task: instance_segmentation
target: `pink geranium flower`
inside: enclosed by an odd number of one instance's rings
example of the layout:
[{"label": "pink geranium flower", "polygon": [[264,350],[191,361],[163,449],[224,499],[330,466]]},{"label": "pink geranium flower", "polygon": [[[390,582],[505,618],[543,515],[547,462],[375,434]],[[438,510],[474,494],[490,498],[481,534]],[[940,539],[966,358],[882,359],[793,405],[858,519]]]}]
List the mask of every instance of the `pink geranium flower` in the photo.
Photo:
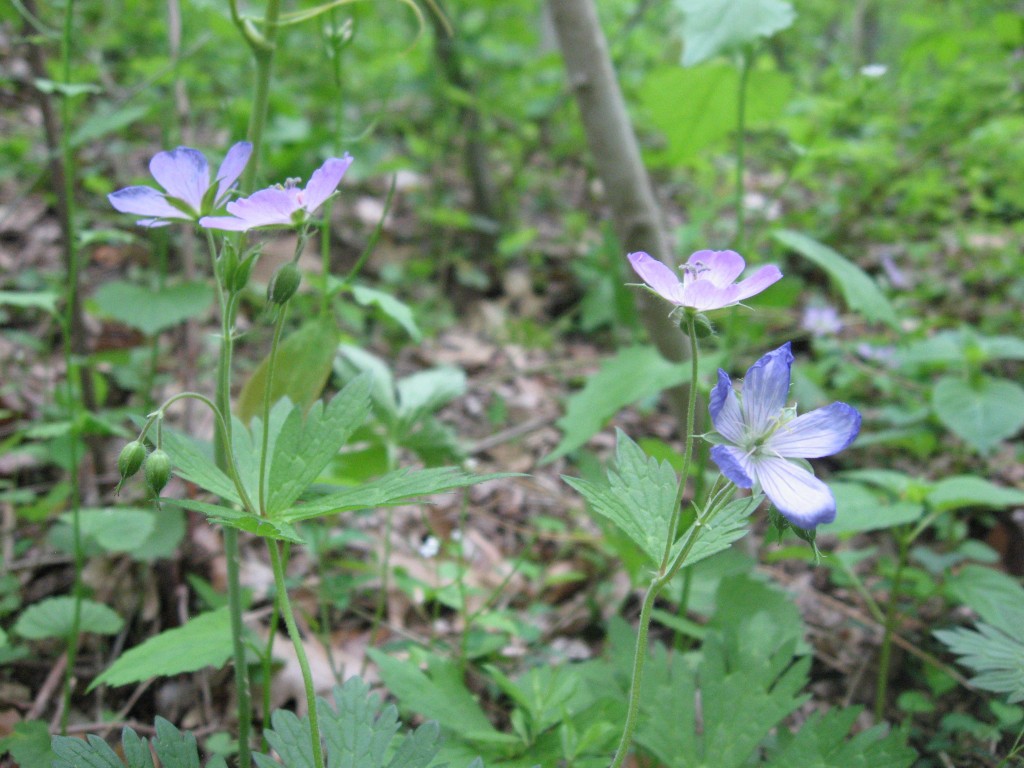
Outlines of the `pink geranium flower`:
[{"label": "pink geranium flower", "polygon": [[254,228],[278,226],[292,227],[304,223],[333,194],[354,158],[346,153],[343,158],[330,158],[313,173],[305,188],[300,188],[293,182],[274,186],[258,191],[249,197],[228,203],[227,210],[232,216],[202,218],[199,223],[205,228],[232,231],[246,231]]},{"label": "pink geranium flower", "polygon": [[780,270],[774,265],[763,266],[745,280],[735,282],[745,268],[745,262],[742,256],[731,250],[722,251],[702,250],[692,254],[683,266],[681,279],[668,267],[644,252],[636,252],[628,255],[632,267],[651,290],[674,305],[700,312],[704,312],[734,305],[763,291],[782,277]]},{"label": "pink geranium flower", "polygon": [[179,147],[173,150],[160,152],[151,159],[149,167],[154,179],[164,188],[164,193],[147,186],[130,186],[108,195],[108,199],[114,208],[120,212],[148,217],[137,221],[138,225],[148,227],[166,226],[172,220],[195,220],[223,205],[251,155],[252,143],[240,142],[231,147],[213,179],[205,156],[197,150],[187,147]]}]

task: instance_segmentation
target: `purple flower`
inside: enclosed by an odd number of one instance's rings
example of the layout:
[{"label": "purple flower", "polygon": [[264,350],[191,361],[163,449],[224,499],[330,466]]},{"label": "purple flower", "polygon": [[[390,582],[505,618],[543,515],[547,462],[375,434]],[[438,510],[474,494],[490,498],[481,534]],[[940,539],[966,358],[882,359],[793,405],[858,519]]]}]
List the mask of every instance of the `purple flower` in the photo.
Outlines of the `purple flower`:
[{"label": "purple flower", "polygon": [[860,429],[861,417],[858,411],[845,403],[836,402],[798,417],[794,408],[786,408],[793,358],[789,342],[759,359],[746,373],[741,396],[737,394],[727,373],[720,369],[717,383],[710,396],[709,410],[717,434],[711,456],[726,477],[741,488],[760,487],[782,515],[798,528],[809,529],[835,519],[835,501],[830,489],[807,469],[805,459],[829,456],[843,450],[853,442]]},{"label": "purple flower", "polygon": [[234,231],[246,231],[257,227],[276,226],[291,227],[304,222],[333,194],[353,159],[347,152],[342,158],[330,158],[314,172],[305,188],[301,189],[293,182],[260,190],[249,197],[228,203],[227,210],[232,215],[224,217],[203,217],[199,225],[212,229]]},{"label": "purple flower", "polygon": [[165,193],[146,186],[131,186],[112,193],[107,197],[115,209],[123,213],[152,217],[137,221],[140,226],[153,227],[166,226],[171,219],[194,221],[222,205],[242,172],[252,152],[252,145],[248,142],[240,142],[231,147],[213,179],[205,156],[197,150],[186,147],[179,147],[171,151],[160,152],[151,159],[149,167],[154,179],[165,189]]},{"label": "purple flower", "polygon": [[682,281],[670,268],[643,252],[630,253],[628,257],[634,270],[653,291],[673,304],[701,312],[713,310],[734,305],[764,290],[782,277],[780,270],[774,265],[763,266],[748,278],[738,283],[735,282],[745,268],[745,260],[736,252],[730,250],[722,251],[703,250],[693,253],[682,267]]},{"label": "purple flower", "polygon": [[815,337],[819,338],[838,334],[843,328],[843,324],[838,312],[834,307],[827,305],[810,305],[805,308],[801,322],[801,328],[808,331]]}]

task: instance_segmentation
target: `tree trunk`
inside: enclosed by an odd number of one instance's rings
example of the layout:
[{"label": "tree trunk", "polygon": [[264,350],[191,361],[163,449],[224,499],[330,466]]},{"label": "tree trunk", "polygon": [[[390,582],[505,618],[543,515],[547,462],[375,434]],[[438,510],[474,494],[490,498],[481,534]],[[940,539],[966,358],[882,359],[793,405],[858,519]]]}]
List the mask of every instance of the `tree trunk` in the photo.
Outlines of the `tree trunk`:
[{"label": "tree trunk", "polygon": [[[666,264],[674,265],[675,259],[663,230],[661,217],[609,55],[607,44],[592,0],[548,0],[548,6],[567,71],[569,84],[576,97],[590,150],[611,208],[615,231],[623,248],[631,252],[642,250]],[[688,344],[678,327],[667,319],[668,309],[664,302],[643,291],[637,291],[637,305],[642,322],[660,353],[668,360],[677,362],[688,358]],[[685,414],[684,388],[676,388],[669,393],[673,407],[679,416]]]}]

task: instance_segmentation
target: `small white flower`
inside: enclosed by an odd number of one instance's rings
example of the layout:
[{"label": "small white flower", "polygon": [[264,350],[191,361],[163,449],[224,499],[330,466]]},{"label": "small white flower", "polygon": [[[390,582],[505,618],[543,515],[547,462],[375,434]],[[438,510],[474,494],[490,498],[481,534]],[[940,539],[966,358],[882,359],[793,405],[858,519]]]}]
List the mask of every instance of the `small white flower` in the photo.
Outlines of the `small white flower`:
[{"label": "small white flower", "polygon": [[882,77],[886,74],[888,69],[887,65],[879,63],[871,63],[860,68],[860,73],[862,76],[874,79]]},{"label": "small white flower", "polygon": [[440,542],[436,536],[429,535],[422,542],[418,549],[420,555],[425,558],[429,559],[437,556],[440,550]]}]

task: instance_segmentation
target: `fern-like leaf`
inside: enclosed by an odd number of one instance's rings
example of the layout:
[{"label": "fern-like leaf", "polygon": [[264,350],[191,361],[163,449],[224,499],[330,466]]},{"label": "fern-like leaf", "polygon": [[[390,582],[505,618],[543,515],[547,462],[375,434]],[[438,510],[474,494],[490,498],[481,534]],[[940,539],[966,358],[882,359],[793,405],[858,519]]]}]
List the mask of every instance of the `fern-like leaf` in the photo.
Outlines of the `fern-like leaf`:
[{"label": "fern-like leaf", "polygon": [[976,631],[963,628],[934,631],[935,636],[960,657],[958,661],[978,674],[970,680],[974,685],[985,690],[1007,695],[1010,704],[1024,701],[1024,642],[986,623],[977,623]]}]

